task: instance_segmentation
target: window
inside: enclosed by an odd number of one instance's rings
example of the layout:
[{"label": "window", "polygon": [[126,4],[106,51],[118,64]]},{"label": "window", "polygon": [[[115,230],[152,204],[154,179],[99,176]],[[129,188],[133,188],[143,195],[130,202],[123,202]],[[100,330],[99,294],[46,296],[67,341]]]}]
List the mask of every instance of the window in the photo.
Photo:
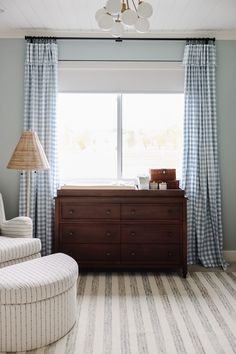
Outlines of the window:
[{"label": "window", "polygon": [[178,177],[180,179],[182,158],[183,110],[183,93],[125,93],[121,94],[109,93],[68,93],[59,93],[59,167],[61,184],[72,184],[84,182],[106,182],[118,179],[133,179],[140,174],[148,174],[149,168],[176,168]]},{"label": "window", "polygon": [[117,163],[117,106],[116,95],[90,94],[59,94],[59,172],[61,183],[74,183],[83,180],[116,179]]}]

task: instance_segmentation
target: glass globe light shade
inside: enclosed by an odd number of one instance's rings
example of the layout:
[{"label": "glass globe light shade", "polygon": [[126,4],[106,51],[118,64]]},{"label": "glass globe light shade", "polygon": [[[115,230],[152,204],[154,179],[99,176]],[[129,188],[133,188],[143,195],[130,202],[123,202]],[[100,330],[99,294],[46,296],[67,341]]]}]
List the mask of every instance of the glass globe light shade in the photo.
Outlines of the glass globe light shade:
[{"label": "glass globe light shade", "polygon": [[135,25],[135,28],[138,32],[143,33],[147,32],[148,31],[150,26],[149,21],[145,18],[138,18],[138,19]]},{"label": "glass globe light shade", "polygon": [[148,18],[152,15],[153,11],[152,7],[149,3],[141,1],[138,6],[137,8],[137,12],[140,17],[144,18]]},{"label": "glass globe light shade", "polygon": [[122,22],[127,25],[133,25],[137,22],[138,18],[138,16],[136,12],[137,11],[135,11],[131,9],[128,9],[124,11],[121,16]]},{"label": "glass globe light shade", "polygon": [[103,8],[98,9],[95,14],[95,19],[98,21],[100,17],[101,16],[105,14],[106,14],[106,10],[103,6]]},{"label": "glass globe light shade", "polygon": [[120,21],[115,21],[115,22],[112,27],[111,30],[111,34],[115,37],[120,37],[122,35],[124,31],[124,27]]},{"label": "glass globe light shade", "polygon": [[112,28],[114,21],[113,22],[113,17],[110,15],[108,14],[104,14],[100,16],[98,20],[98,24],[101,29],[106,30],[110,30]]},{"label": "glass globe light shade", "polygon": [[118,14],[121,10],[121,0],[108,0],[106,4],[106,8],[107,12],[108,12],[113,15]]}]

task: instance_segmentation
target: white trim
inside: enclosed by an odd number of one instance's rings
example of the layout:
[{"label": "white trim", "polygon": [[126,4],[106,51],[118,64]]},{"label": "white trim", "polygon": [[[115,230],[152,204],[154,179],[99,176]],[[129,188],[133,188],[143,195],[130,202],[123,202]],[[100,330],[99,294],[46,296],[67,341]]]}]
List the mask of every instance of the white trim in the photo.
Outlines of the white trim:
[{"label": "white trim", "polygon": [[[182,38],[182,36],[184,41],[185,38],[200,37],[214,37],[218,40],[236,40],[236,30],[228,31],[221,30],[215,31],[198,31],[186,32],[182,31],[168,32],[161,31],[157,32],[148,32],[147,34],[143,34],[142,36],[138,33],[127,32],[122,38],[131,37],[135,38],[136,37],[151,38],[155,37],[176,38]],[[32,30],[16,30],[0,31],[0,38],[24,38],[24,36],[47,36],[70,37],[105,37],[112,37],[106,33],[94,31],[90,32],[84,31],[71,31],[49,30]]]},{"label": "white trim", "polygon": [[225,251],[223,251],[223,255],[226,260],[226,261],[231,262],[236,262],[236,250],[231,251],[227,250]]}]

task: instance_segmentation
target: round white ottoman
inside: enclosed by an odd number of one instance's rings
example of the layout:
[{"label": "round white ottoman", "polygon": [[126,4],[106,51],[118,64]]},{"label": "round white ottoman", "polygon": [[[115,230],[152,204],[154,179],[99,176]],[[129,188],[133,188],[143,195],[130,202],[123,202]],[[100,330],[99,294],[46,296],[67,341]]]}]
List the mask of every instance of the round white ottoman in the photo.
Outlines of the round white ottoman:
[{"label": "round white ottoman", "polygon": [[61,253],[51,255],[4,268],[0,270],[0,352],[10,352],[31,350],[37,348],[47,345],[57,340],[66,334],[73,327],[76,317],[76,286],[78,274],[78,264],[70,257]]}]

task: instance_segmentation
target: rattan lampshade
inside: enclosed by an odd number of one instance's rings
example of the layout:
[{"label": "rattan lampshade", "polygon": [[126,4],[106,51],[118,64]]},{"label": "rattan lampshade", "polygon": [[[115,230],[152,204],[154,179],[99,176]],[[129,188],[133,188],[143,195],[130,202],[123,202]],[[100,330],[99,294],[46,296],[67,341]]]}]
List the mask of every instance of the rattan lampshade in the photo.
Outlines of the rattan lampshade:
[{"label": "rattan lampshade", "polygon": [[37,133],[33,131],[24,131],[21,137],[6,168],[22,171],[36,171],[49,169],[49,165],[48,161],[38,137]]}]

